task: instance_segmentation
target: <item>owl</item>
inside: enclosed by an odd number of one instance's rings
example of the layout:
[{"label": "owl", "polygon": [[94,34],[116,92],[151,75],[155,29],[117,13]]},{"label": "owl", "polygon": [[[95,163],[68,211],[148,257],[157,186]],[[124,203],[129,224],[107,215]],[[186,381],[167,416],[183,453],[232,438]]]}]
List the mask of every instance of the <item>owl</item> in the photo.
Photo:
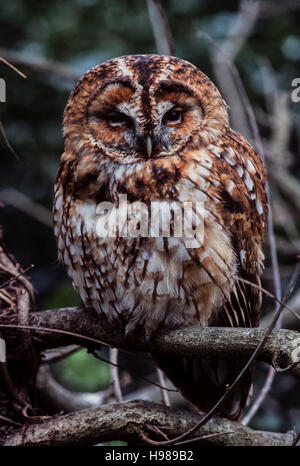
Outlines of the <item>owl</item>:
[{"label": "owl", "polygon": [[[194,325],[226,327],[253,327],[258,326],[261,302],[261,292],[239,279],[245,279],[259,286],[263,263],[262,243],[265,229],[266,198],[265,189],[265,168],[258,155],[245,139],[230,128],[227,105],[210,79],[193,65],[179,58],[155,55],[134,55],[112,59],[88,71],[74,87],[64,113],[64,149],[55,185],[54,220],[59,256],[86,306],[93,308],[110,323],[117,320],[123,325],[125,333],[143,332],[148,340],[158,331]],[[236,377],[245,362],[238,354],[234,360],[200,357],[170,357],[154,354],[155,361],[188,401],[205,413],[216,403]],[[155,203],[163,206],[159,219],[170,222],[170,235],[152,235],[149,228],[147,234],[125,234],[123,229],[114,226],[107,235],[99,234],[99,219],[107,218],[99,206],[111,206],[120,214],[120,196],[126,197],[127,205],[141,203],[150,214]],[[185,236],[173,234],[178,212],[163,210],[174,203],[178,206],[192,205],[190,218],[191,228],[201,219],[203,228],[203,239],[190,247]],[[252,367],[219,408],[218,415],[239,420],[252,383]],[[139,227],[146,227],[152,220],[150,215],[138,220]],[[194,210],[195,202],[202,206],[201,215]]]}]

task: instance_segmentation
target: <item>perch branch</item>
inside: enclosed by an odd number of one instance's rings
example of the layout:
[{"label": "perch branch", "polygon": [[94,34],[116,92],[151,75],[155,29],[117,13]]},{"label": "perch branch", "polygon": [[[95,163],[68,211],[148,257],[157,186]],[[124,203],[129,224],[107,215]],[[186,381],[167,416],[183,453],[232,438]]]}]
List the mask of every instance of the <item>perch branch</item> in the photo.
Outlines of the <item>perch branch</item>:
[{"label": "perch branch", "polygon": [[[85,339],[65,334],[64,331],[76,333],[89,338],[86,346],[92,345],[95,340],[100,340],[113,347],[126,350],[158,352],[162,354],[174,356],[209,357],[236,358],[237,353],[242,358],[249,358],[267,332],[262,328],[240,328],[188,327],[159,334],[148,344],[141,331],[133,336],[125,338],[123,329],[120,323],[108,324],[105,319],[98,315],[91,309],[76,307],[53,310],[48,310],[31,314],[30,323],[36,330],[31,330],[36,347],[41,350],[77,343],[83,345]],[[283,368],[291,366],[290,370],[296,377],[300,378],[300,364],[292,358],[296,345],[299,340],[299,332],[291,330],[279,329],[274,329],[257,356],[258,359],[272,365],[276,368]],[[15,335],[18,330],[14,328],[5,328],[1,323],[2,335],[7,341],[8,352],[7,359],[15,359],[20,356],[14,347],[10,351],[9,339],[11,334]],[[58,333],[49,331],[45,332],[38,327],[45,327],[51,329],[59,329]]]}]

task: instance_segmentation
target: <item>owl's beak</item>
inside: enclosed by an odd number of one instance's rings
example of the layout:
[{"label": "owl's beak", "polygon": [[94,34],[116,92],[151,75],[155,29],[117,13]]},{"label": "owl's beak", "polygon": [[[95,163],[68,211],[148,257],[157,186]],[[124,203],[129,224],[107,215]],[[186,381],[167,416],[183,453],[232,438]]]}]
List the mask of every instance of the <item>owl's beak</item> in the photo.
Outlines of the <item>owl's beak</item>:
[{"label": "owl's beak", "polygon": [[143,154],[149,158],[150,158],[153,152],[154,147],[153,146],[153,136],[152,136],[148,134],[144,134],[140,136],[139,136],[137,140],[137,149],[141,151]]},{"label": "owl's beak", "polygon": [[161,150],[161,147],[159,139],[156,136],[148,134],[143,134],[137,138],[137,144],[136,146],[138,151],[142,152],[147,158],[153,157],[153,155]]},{"label": "owl's beak", "polygon": [[146,148],[148,157],[150,158],[150,157],[152,153],[152,140],[150,136],[148,135],[146,138]]}]

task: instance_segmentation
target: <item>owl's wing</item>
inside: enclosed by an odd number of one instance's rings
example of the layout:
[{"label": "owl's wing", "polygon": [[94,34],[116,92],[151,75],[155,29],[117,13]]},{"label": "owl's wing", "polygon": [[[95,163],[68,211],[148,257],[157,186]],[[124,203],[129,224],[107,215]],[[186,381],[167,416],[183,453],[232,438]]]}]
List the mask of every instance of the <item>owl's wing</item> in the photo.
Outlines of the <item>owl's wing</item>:
[{"label": "owl's wing", "polygon": [[[254,327],[258,326],[261,306],[261,293],[259,289],[238,279],[243,279],[259,286],[263,265],[262,244],[266,226],[265,216],[267,209],[267,202],[265,190],[265,168],[258,155],[243,137],[230,130],[223,139],[224,151],[219,168],[220,172],[221,188],[219,193],[223,200],[221,215],[231,238],[232,245],[237,257],[238,265],[236,273],[236,280],[229,299],[224,305],[219,313],[210,320],[209,326]],[[206,381],[202,386],[201,390],[205,392],[210,399],[217,401],[222,394],[221,385],[230,385],[236,378],[246,362],[240,359],[229,362],[224,360],[212,361],[201,361],[199,369]],[[235,418],[239,417],[247,399],[252,384],[253,366],[246,373],[233,392],[223,404],[221,413]],[[230,147],[231,158],[226,155],[227,147]],[[223,189],[230,183],[233,187],[229,190]],[[218,385],[218,380],[223,383]],[[225,164],[221,162],[225,159]]]},{"label": "owl's wing", "polygon": [[[214,174],[219,181],[216,196],[221,199],[219,215],[228,233],[239,264],[235,273],[236,278],[229,298],[220,311],[209,320],[209,326],[252,327],[258,326],[261,302],[261,293],[258,289],[239,280],[241,278],[259,285],[263,264],[262,244],[265,228],[265,213],[267,209],[267,203],[265,191],[265,171],[264,166],[259,157],[243,137],[229,130],[222,140],[222,151],[219,157],[215,160],[214,169]],[[227,386],[231,385],[247,361],[239,358],[232,361],[218,359],[218,360],[183,358],[158,358],[157,363],[180,390],[182,394],[201,410],[207,412],[212,408],[225,392]],[[247,400],[252,381],[253,367],[250,367],[236,387],[219,408],[218,414],[233,419],[239,419],[243,408]]]},{"label": "owl's wing", "polygon": [[[223,139],[224,147],[224,156],[226,161],[226,147],[233,149],[235,156],[228,161],[226,169],[220,175],[223,187],[228,182],[234,183],[229,195],[228,190],[220,189],[220,195],[223,199],[221,215],[231,238],[232,246],[236,254],[238,265],[236,276],[237,278],[229,300],[217,317],[219,324],[235,327],[254,327],[258,325],[261,305],[261,292],[254,286],[244,283],[242,279],[249,281],[256,285],[260,286],[260,278],[263,268],[263,259],[262,244],[265,232],[266,224],[267,202],[265,190],[265,167],[258,155],[243,137],[230,130]],[[210,326],[216,323],[210,322]]]}]

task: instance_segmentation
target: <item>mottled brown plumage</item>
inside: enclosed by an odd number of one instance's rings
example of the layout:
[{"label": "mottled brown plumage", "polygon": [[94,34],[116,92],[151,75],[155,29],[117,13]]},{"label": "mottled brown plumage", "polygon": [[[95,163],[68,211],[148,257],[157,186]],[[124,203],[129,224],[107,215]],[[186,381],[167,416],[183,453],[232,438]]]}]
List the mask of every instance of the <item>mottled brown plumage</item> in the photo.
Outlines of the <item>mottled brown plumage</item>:
[{"label": "mottled brown plumage", "polygon": [[[65,151],[62,157],[55,188],[54,219],[59,255],[85,304],[93,307],[110,321],[120,319],[128,333],[137,329],[150,337],[158,328],[171,328],[190,325],[241,326],[250,327],[258,325],[261,300],[260,291],[239,281],[239,276],[259,285],[263,262],[262,244],[264,233],[266,204],[264,167],[259,157],[245,139],[230,128],[227,107],[213,83],[193,65],[180,59],[155,55],[142,55],[117,58],[104,63],[86,73],[78,83],[71,95],[64,116]],[[95,229],[97,218],[96,206],[99,202],[110,201],[118,206],[119,194],[126,194],[129,202],[142,201],[149,207],[152,201],[204,201],[204,242],[197,248],[188,248],[182,238],[120,237],[100,238]],[[235,378],[243,363],[239,358],[231,362],[183,358],[162,358],[155,354],[156,362],[188,399],[202,410],[207,411]],[[238,418],[246,401],[251,383],[250,370],[230,398],[220,409],[220,414],[232,418]]]}]

